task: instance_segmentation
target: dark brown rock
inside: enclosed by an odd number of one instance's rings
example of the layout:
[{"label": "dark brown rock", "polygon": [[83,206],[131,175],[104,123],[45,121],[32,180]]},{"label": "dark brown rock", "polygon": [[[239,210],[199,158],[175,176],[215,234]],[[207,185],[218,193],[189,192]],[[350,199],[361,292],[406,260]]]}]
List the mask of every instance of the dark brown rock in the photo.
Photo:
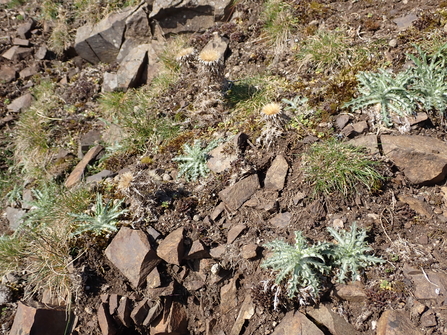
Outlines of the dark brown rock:
[{"label": "dark brown rock", "polygon": [[133,287],[137,288],[146,281],[147,275],[156,267],[160,260],[151,246],[145,233],[139,230],[134,230],[123,226],[106,249],[105,253],[107,257],[121,272],[129,281]]},{"label": "dark brown rock", "polygon": [[324,333],[312,322],[303,314],[299,312],[289,311],[285,316],[280,323],[275,329],[272,335],[287,335],[295,333],[298,330],[300,330],[300,335],[324,335]]},{"label": "dark brown rock", "polygon": [[19,26],[16,31],[18,36],[23,39],[27,39],[31,37],[31,30],[36,26],[36,22],[32,19],[28,19],[27,21]]},{"label": "dark brown rock", "polygon": [[168,263],[170,264],[174,264],[179,266],[184,256],[184,249],[183,238],[184,240],[183,234],[184,230],[183,227],[177,229],[169,234],[164,240],[160,242],[157,251],[157,255]]},{"label": "dark brown rock", "polygon": [[229,334],[230,335],[238,335],[240,334],[243,327],[246,322],[251,319],[255,312],[255,306],[252,300],[250,293],[249,293],[245,295],[244,300],[239,310],[236,320],[232,326],[231,330]]},{"label": "dark brown rock", "polygon": [[210,256],[209,252],[208,251],[200,240],[197,240],[193,242],[191,247],[186,258],[189,259],[196,259],[209,258]]},{"label": "dark brown rock", "polygon": [[339,315],[335,313],[329,308],[323,304],[319,304],[318,306],[312,307],[308,309],[307,314],[309,316],[313,319],[315,323],[323,326],[330,331],[331,335],[357,335],[357,330],[343,318]]},{"label": "dark brown rock", "polygon": [[219,196],[225,204],[231,211],[235,211],[242,206],[244,202],[248,200],[256,191],[259,187],[259,182],[258,175],[254,174],[219,192]]},{"label": "dark brown rock", "polygon": [[283,155],[278,155],[274,160],[270,168],[268,169],[264,183],[264,188],[270,190],[276,190],[281,191],[284,187],[285,181],[289,167],[287,162]]},{"label": "dark brown rock", "polygon": [[233,277],[229,282],[228,284],[222,286],[220,292],[220,309],[221,313],[226,314],[230,311],[237,307],[238,303],[236,282],[238,278],[237,277]]},{"label": "dark brown rock", "polygon": [[353,282],[355,283],[345,284],[337,284],[335,287],[334,291],[334,295],[343,300],[349,301],[352,302],[362,302],[366,300],[367,296],[362,284],[359,282]]},{"label": "dark brown rock", "polygon": [[100,131],[96,130],[91,130],[81,136],[80,136],[78,148],[78,159],[82,159],[89,149],[94,146],[99,144],[99,143],[102,139],[102,135]]},{"label": "dark brown rock", "polygon": [[187,334],[187,314],[185,308],[179,303],[167,297],[165,300],[162,316],[156,319],[152,324],[150,328],[150,334],[153,335],[167,335],[165,334],[180,335]]},{"label": "dark brown rock", "polygon": [[149,309],[148,301],[147,299],[143,299],[143,300],[136,303],[130,315],[130,316],[135,324],[136,325],[142,325],[144,321],[148,314],[150,307]]},{"label": "dark brown rock", "polygon": [[412,184],[429,185],[442,181],[446,177],[447,171],[447,143],[432,137],[415,135],[409,136],[401,136],[381,135],[381,141],[384,155],[388,158],[402,171]]},{"label": "dark brown rock", "polygon": [[445,297],[447,293],[447,275],[443,273],[438,272],[434,272],[430,270],[425,270],[423,271],[419,268],[414,268],[409,266],[405,263],[403,270],[404,276],[412,281],[414,289],[413,293],[415,298],[422,301],[427,300],[441,300],[443,303]]},{"label": "dark brown rock", "polygon": [[42,304],[34,303],[25,304],[19,301],[17,310],[15,315],[13,324],[9,333],[11,335],[19,335],[30,334],[37,335],[60,334],[64,334],[68,328],[70,334],[70,330],[73,324],[74,316],[70,311],[67,315],[67,310],[64,306],[51,308]]},{"label": "dark brown rock", "polygon": [[376,335],[422,335],[422,331],[421,333],[410,320],[406,312],[401,310],[386,310],[381,316],[377,324],[377,328]]},{"label": "dark brown rock", "polygon": [[149,274],[147,277],[147,288],[150,289],[156,288],[160,286],[161,285],[161,281],[159,272],[156,266]]},{"label": "dark brown rock", "polygon": [[431,218],[433,217],[434,213],[430,205],[425,202],[414,197],[410,195],[408,195],[402,194],[398,196],[398,199],[404,203],[408,204],[410,208],[416,212],[420,215],[430,219]]}]

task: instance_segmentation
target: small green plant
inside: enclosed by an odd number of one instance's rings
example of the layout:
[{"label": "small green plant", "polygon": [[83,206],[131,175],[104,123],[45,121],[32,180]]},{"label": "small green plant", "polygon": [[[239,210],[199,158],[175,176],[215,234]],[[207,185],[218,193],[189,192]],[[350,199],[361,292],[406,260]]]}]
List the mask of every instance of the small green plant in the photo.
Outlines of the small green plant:
[{"label": "small green plant", "polygon": [[312,291],[312,295],[317,296],[320,289],[320,276],[328,272],[330,268],[325,265],[325,259],[324,255],[328,248],[328,244],[319,244],[310,246],[300,231],[295,231],[295,245],[290,245],[285,242],[280,240],[276,240],[266,244],[265,246],[273,251],[273,255],[264,261],[260,267],[271,268],[275,271],[278,271],[275,281],[279,286],[285,279],[289,298],[293,298],[298,292],[299,288],[311,287]]},{"label": "small green plant", "polygon": [[395,75],[380,68],[378,73],[364,72],[360,72],[357,76],[360,85],[358,89],[361,95],[345,104],[344,107],[350,107],[355,110],[359,110],[369,106],[377,105],[381,109],[379,110],[381,121],[387,126],[392,126],[391,117],[393,113],[399,116],[404,117],[413,114],[416,100],[416,95],[412,92],[408,90],[409,85],[413,82],[414,76],[410,70],[399,73]]},{"label": "small green plant", "polygon": [[333,265],[338,268],[337,277],[339,282],[343,282],[348,278],[349,274],[353,280],[360,280],[360,275],[359,270],[375,263],[383,263],[384,260],[368,254],[366,253],[372,251],[365,240],[367,234],[365,230],[357,230],[356,222],[354,222],[351,227],[350,231],[342,230],[338,232],[333,227],[328,227],[328,230],[332,236],[336,239],[337,244],[334,245],[331,253]]},{"label": "small green plant", "polygon": [[295,231],[295,245],[290,245],[278,239],[264,245],[273,251],[273,254],[266,259],[261,265],[261,267],[270,268],[278,272],[276,276],[275,282],[278,286],[286,283],[287,291],[290,299],[301,293],[301,289],[311,288],[311,294],[313,298],[317,298],[321,287],[321,277],[326,274],[336,274],[338,282],[343,282],[350,277],[354,280],[359,280],[359,270],[375,263],[384,263],[382,259],[366,254],[372,250],[367,244],[365,240],[366,236],[366,231],[357,229],[356,223],[354,221],[349,232],[342,230],[338,232],[334,229],[328,228],[329,231],[336,240],[336,244],[325,242],[310,246],[300,231]]},{"label": "small green plant", "polygon": [[96,203],[92,215],[84,213],[81,214],[69,213],[75,220],[83,224],[78,225],[72,234],[74,236],[87,232],[91,232],[97,236],[117,231],[116,225],[120,216],[128,212],[128,210],[119,210],[124,200],[118,201],[111,207],[109,201],[104,205],[101,194],[97,193]]},{"label": "small green plant", "polygon": [[447,48],[447,44],[445,44],[439,48],[435,54],[430,57],[418,46],[414,46],[418,52],[419,57],[412,55],[407,56],[414,62],[415,66],[410,69],[415,77],[411,90],[416,92],[418,99],[417,99],[425,110],[429,110],[433,109],[438,110],[443,117],[447,107],[447,87],[446,80],[447,76],[446,61],[444,54]]},{"label": "small green plant", "polygon": [[193,146],[187,145],[189,144],[184,144],[183,149],[185,154],[177,157],[173,158],[173,161],[179,162],[179,169],[178,178],[184,175],[187,181],[191,180],[195,181],[200,177],[206,177],[210,171],[206,163],[208,159],[208,153],[217,146],[220,141],[216,140],[211,141],[205,148],[203,148],[200,140],[195,140]]},{"label": "small green plant", "polygon": [[327,141],[313,144],[308,151],[303,155],[302,160],[305,181],[313,186],[314,192],[314,196],[319,195],[328,196],[336,192],[340,193],[347,198],[358,192],[358,186],[361,185],[365,187],[370,191],[380,186],[381,182],[384,178],[376,169],[379,163],[370,159],[367,153],[361,148],[338,141],[335,138]]}]

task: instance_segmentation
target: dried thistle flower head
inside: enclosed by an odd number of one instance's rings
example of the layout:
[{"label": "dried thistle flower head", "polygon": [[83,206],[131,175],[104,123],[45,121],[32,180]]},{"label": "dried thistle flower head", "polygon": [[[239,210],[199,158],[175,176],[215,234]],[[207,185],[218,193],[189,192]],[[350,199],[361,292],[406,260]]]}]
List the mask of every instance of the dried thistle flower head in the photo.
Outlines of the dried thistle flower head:
[{"label": "dried thistle flower head", "polygon": [[133,176],[132,172],[125,172],[127,173],[123,173],[120,177],[117,187],[119,190],[123,191],[128,189],[130,185],[133,180]]},{"label": "dried thistle flower head", "polygon": [[177,53],[176,60],[182,65],[189,65],[190,63],[194,58],[196,52],[194,48],[193,47],[190,47],[182,49],[178,54]]},{"label": "dried thistle flower head", "polygon": [[220,54],[217,50],[211,49],[204,49],[199,53],[198,58],[201,64],[203,64],[205,67],[214,72],[218,72],[222,66],[223,65],[223,61],[221,53]]},{"label": "dried thistle flower head", "polygon": [[267,118],[275,118],[277,117],[282,113],[280,104],[276,103],[270,103],[266,105],[261,109],[261,113]]}]

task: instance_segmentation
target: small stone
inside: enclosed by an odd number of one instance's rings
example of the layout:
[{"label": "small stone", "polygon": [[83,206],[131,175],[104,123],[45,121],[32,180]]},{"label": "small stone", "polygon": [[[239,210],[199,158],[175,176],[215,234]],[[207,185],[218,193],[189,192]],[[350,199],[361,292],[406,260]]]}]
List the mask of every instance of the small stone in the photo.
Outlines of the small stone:
[{"label": "small stone", "polygon": [[286,229],[290,223],[292,218],[292,213],[288,212],[283,212],[285,213],[279,213],[271,219],[270,219],[269,223],[275,227],[278,228],[282,229]]},{"label": "small stone", "polygon": [[88,164],[104,149],[102,146],[98,145],[90,149],[80,162],[79,162],[75,168],[66,180],[64,185],[68,188],[69,188],[80,182],[83,176],[84,171]]},{"label": "small stone", "polygon": [[31,30],[36,26],[36,22],[32,19],[28,19],[27,21],[19,26],[16,31],[18,36],[23,39],[27,39],[31,37]]},{"label": "small stone", "polygon": [[289,311],[284,317],[281,321],[276,327],[272,335],[281,335],[296,334],[298,329],[300,335],[323,335],[324,333],[311,321],[303,314],[301,312]]},{"label": "small stone", "polygon": [[366,300],[367,296],[362,284],[358,282],[353,282],[355,283],[347,284],[337,284],[335,287],[334,291],[334,295],[343,300],[345,300],[351,302],[362,302]]},{"label": "small stone", "polygon": [[391,48],[393,48],[397,47],[398,43],[398,40],[396,39],[391,39],[388,44]]},{"label": "small stone", "polygon": [[147,288],[150,289],[160,287],[161,283],[160,275],[158,269],[156,268],[154,268],[147,277]]},{"label": "small stone", "polygon": [[256,173],[250,176],[223,190],[219,192],[219,196],[225,204],[231,211],[235,211],[242,206],[244,202],[248,200],[256,191],[260,186],[258,177]]},{"label": "small stone", "polygon": [[132,320],[130,316],[131,312],[131,300],[127,297],[123,296],[125,297],[121,297],[117,311],[117,316],[118,318],[124,326],[128,328],[132,326]]},{"label": "small stone", "polygon": [[117,174],[109,170],[104,170],[100,172],[86,178],[86,183],[90,183],[99,182],[107,178],[112,177]]},{"label": "small stone", "polygon": [[283,155],[278,155],[274,160],[271,165],[266,174],[266,177],[264,183],[264,188],[270,190],[282,190],[284,187],[285,181],[289,167],[287,162]]},{"label": "small stone", "polygon": [[210,256],[209,252],[208,252],[203,244],[200,240],[195,240],[192,244],[191,248],[186,258],[189,259],[196,259],[209,258]]},{"label": "small stone", "polygon": [[131,313],[130,316],[134,322],[136,326],[142,325],[145,319],[146,318],[150,308],[149,309],[148,301],[147,299],[143,299],[143,300],[137,303]]},{"label": "small stone", "polygon": [[412,323],[409,319],[404,311],[400,310],[387,310],[383,312],[377,324],[376,335],[422,335]]},{"label": "small stone", "polygon": [[238,302],[237,295],[237,289],[236,285],[237,277],[233,277],[228,284],[224,285],[221,287],[220,296],[220,302],[221,300],[220,309],[221,313],[226,314],[230,311],[237,307]]},{"label": "small stone", "polygon": [[15,70],[12,66],[3,65],[0,69],[0,77],[2,82],[4,83],[8,83],[14,80],[15,80],[17,74]]},{"label": "small stone", "polygon": [[215,259],[220,259],[224,252],[225,252],[226,248],[226,246],[224,245],[220,245],[216,247],[211,249],[210,252],[210,256]]},{"label": "small stone", "polygon": [[242,248],[241,252],[241,256],[245,259],[250,259],[254,258],[258,256],[258,251],[259,247],[255,244],[253,243],[249,243],[251,244],[244,245]]},{"label": "small stone", "polygon": [[107,303],[101,303],[98,309],[97,314],[98,323],[101,331],[103,335],[113,335],[117,334],[116,326],[114,323],[113,319],[108,312],[109,311]]},{"label": "small stone", "polygon": [[338,129],[342,129],[346,126],[350,119],[350,116],[346,114],[341,114],[337,116],[335,120],[335,124]]},{"label": "small stone", "polygon": [[8,105],[7,106],[8,111],[17,113],[21,111],[30,107],[34,99],[30,93],[27,93],[15,99]]},{"label": "small stone", "polygon": [[34,56],[36,60],[44,60],[46,58],[48,50],[47,47],[43,46],[41,46],[36,52]]},{"label": "small stone", "polygon": [[13,232],[14,231],[18,228],[23,221],[23,217],[26,213],[26,211],[24,210],[12,207],[7,207],[6,210],[6,217],[9,223],[9,230],[10,228]]},{"label": "small stone", "polygon": [[420,319],[420,323],[422,327],[434,327],[438,324],[437,323],[436,317],[432,310],[428,310],[422,315]]},{"label": "small stone", "polygon": [[30,46],[30,41],[25,39],[18,38],[14,38],[13,41],[13,45],[23,46],[26,47]]}]

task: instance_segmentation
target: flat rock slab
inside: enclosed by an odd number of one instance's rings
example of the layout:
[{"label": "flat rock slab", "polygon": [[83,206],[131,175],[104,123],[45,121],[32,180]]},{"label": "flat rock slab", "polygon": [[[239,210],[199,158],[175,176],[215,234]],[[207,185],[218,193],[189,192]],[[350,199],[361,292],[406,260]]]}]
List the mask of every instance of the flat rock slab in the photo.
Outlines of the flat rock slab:
[{"label": "flat rock slab", "polygon": [[311,321],[303,314],[299,312],[289,311],[285,316],[280,323],[275,329],[272,335],[288,335],[292,334],[303,335],[324,335],[324,333]]},{"label": "flat rock slab", "polygon": [[183,334],[187,334],[187,313],[184,307],[178,302],[171,300],[173,299],[166,298],[165,300],[162,317],[153,322],[150,328],[150,334],[153,335],[178,334],[179,335]]},{"label": "flat rock slab", "polygon": [[282,190],[284,187],[285,181],[289,167],[287,162],[283,155],[278,155],[273,161],[269,169],[268,169],[264,183],[264,188],[268,190]]},{"label": "flat rock slab", "polygon": [[405,277],[409,279],[413,282],[414,286],[414,298],[421,300],[440,300],[440,302],[443,302],[447,293],[447,275],[443,273],[430,271],[431,270],[424,270],[424,272],[419,268],[413,268],[404,264],[403,272]]},{"label": "flat rock slab", "polygon": [[376,335],[422,335],[422,334],[409,319],[409,315],[404,311],[400,310],[386,310],[381,316],[377,324],[377,328]]},{"label": "flat rock slab", "polygon": [[219,192],[219,196],[224,203],[230,211],[235,211],[243,205],[256,191],[260,187],[259,182],[258,175],[254,174],[250,176],[223,190]]},{"label": "flat rock slab", "polygon": [[84,172],[85,169],[90,162],[91,161],[104,149],[102,146],[98,145],[89,150],[87,153],[77,165],[66,180],[64,185],[68,188],[73,186],[79,182],[80,182],[83,176]]},{"label": "flat rock slab", "polygon": [[411,183],[419,185],[430,185],[443,181],[447,173],[447,144],[440,140],[430,137],[416,135],[412,136],[401,136],[381,135],[381,141],[384,155],[390,159],[399,169],[403,171],[405,175]]},{"label": "flat rock slab", "polygon": [[230,168],[232,163],[239,157],[236,153],[227,153],[225,149],[226,149],[228,144],[224,143],[212,150],[208,153],[209,157],[207,161],[207,165],[210,170],[216,173],[220,173]]},{"label": "flat rock slab", "polygon": [[15,99],[8,105],[7,106],[8,111],[13,112],[19,112],[30,107],[34,99],[30,93],[27,93]]},{"label": "flat rock slab", "polygon": [[37,335],[60,334],[64,334],[68,329],[67,333],[71,333],[70,329],[72,328],[74,317],[73,313],[67,314],[66,307],[49,308],[42,304],[25,304],[19,301],[17,310],[12,327],[9,333],[11,335],[17,335],[30,334]]},{"label": "flat rock slab", "polygon": [[23,221],[22,217],[26,214],[25,210],[12,207],[7,207],[6,210],[6,217],[9,223],[9,229],[10,229],[14,231],[18,228]]},{"label": "flat rock slab", "polygon": [[164,240],[159,243],[157,250],[157,255],[168,263],[170,264],[174,264],[179,266],[183,258],[184,254],[184,246],[183,239],[184,239],[183,235],[184,231],[183,227],[182,227],[175,230],[168,235]]},{"label": "flat rock slab", "polygon": [[155,251],[151,246],[145,233],[140,230],[134,230],[123,226],[106,249],[105,253],[107,257],[121,272],[136,289],[138,287],[143,283],[150,272],[156,267],[160,260],[157,256]]},{"label": "flat rock slab", "polygon": [[434,212],[429,204],[410,195],[401,194],[398,197],[399,200],[409,205],[410,208],[420,215],[428,218],[432,218],[434,216]]}]

